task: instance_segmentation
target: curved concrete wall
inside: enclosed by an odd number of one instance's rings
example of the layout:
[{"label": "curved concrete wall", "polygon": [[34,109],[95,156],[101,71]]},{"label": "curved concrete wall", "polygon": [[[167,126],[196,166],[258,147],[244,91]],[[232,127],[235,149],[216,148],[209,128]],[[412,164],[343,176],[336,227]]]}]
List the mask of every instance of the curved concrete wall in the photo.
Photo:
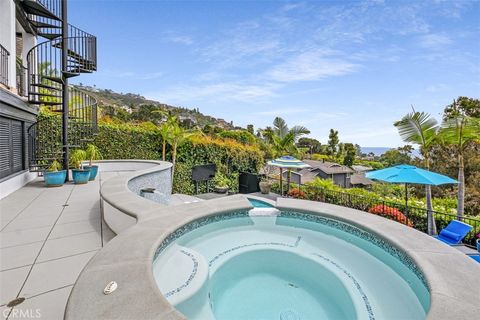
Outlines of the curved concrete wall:
[{"label": "curved concrete wall", "polygon": [[[168,162],[147,160],[105,160],[95,162],[99,167],[99,172],[123,172],[123,174],[109,179],[103,182],[100,190],[103,218],[109,227],[117,234],[136,224],[139,218],[142,214],[142,207],[145,211],[164,206],[169,202],[172,190],[171,172],[172,164]],[[141,188],[154,188],[156,191],[152,194],[145,194],[145,198],[141,196]]]}]

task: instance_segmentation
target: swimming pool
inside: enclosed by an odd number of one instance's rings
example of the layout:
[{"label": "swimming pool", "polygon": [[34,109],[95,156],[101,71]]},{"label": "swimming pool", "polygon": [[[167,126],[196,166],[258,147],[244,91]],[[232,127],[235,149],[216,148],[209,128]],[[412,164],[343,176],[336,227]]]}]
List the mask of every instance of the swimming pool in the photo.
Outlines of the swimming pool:
[{"label": "swimming pool", "polygon": [[387,242],[355,226],[312,214],[286,211],[277,216],[251,216],[246,212],[237,212],[203,218],[187,224],[169,236],[158,249],[153,264],[154,277],[160,290],[170,303],[190,319],[280,319],[284,320],[307,319],[385,319],[395,318],[424,319],[430,304],[430,294],[423,275],[410,258]]}]

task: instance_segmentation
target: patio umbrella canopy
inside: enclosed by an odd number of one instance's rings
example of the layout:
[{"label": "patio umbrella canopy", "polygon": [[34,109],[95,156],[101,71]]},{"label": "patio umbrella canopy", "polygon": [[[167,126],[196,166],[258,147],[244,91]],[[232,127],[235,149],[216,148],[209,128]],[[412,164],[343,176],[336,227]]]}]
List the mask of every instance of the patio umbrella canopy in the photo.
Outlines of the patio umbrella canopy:
[{"label": "patio umbrella canopy", "polygon": [[432,185],[436,186],[446,184],[455,184],[459,182],[447,176],[416,167],[415,166],[403,164],[379,170],[368,172],[366,173],[366,177],[373,180],[384,181],[382,182],[405,184],[405,206],[408,214],[408,190],[407,188],[408,184],[413,184]]},{"label": "patio umbrella canopy", "polygon": [[[309,167],[311,166],[291,156],[283,156],[281,157],[267,162],[268,165],[275,166],[280,168],[280,182],[281,194],[283,197],[283,169],[286,169],[290,171],[292,169],[300,169]],[[288,182],[288,188],[289,186],[289,180]],[[287,176],[290,177],[290,175]]]}]

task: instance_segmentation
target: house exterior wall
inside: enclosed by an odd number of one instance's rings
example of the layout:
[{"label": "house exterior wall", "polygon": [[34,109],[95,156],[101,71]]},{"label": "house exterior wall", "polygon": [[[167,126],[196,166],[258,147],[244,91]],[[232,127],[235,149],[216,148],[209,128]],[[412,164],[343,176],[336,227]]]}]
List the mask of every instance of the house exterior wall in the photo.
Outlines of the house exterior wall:
[{"label": "house exterior wall", "polygon": [[13,0],[2,0],[0,3],[0,43],[10,54],[8,61],[8,83],[9,87],[14,88],[16,81],[15,59],[16,43],[16,25],[15,4]]},{"label": "house exterior wall", "polygon": [[[28,127],[36,121],[38,108],[27,103],[27,99],[18,95],[16,67],[17,67],[17,55],[23,60],[25,65],[28,52],[32,47],[36,45],[36,37],[26,32],[20,23],[18,23],[16,15],[17,14],[15,0],[0,0],[0,44],[9,52],[8,63],[8,88],[0,85],[0,128],[1,132],[0,141],[0,199],[12,192],[20,188],[37,176],[36,173],[29,172],[28,153]],[[21,43],[17,43],[17,33],[21,34]],[[21,49],[17,53],[17,48]]]}]

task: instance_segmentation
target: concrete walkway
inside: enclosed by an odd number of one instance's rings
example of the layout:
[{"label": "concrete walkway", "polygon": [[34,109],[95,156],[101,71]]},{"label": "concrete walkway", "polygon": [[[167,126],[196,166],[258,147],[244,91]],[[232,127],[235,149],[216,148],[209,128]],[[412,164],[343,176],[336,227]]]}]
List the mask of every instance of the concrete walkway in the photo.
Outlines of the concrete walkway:
[{"label": "concrete walkway", "polygon": [[[60,188],[45,188],[41,177],[0,201],[0,319],[30,319],[35,318],[52,320],[63,319],[64,310],[71,289],[81,271],[87,263],[114,235],[101,219],[99,193],[100,182],[120,173],[114,172],[100,172],[97,180],[86,185],[74,185],[69,183]],[[26,298],[23,302],[12,308],[7,306],[9,302],[18,298]]]}]

